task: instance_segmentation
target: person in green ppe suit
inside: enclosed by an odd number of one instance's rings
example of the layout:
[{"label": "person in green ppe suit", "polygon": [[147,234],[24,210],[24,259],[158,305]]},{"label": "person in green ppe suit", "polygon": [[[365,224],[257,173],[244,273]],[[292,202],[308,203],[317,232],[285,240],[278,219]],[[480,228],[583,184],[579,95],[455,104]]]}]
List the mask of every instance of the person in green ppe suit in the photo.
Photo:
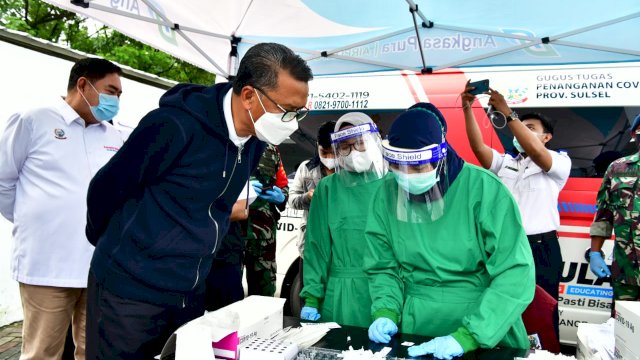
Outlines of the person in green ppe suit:
[{"label": "person in green ppe suit", "polygon": [[464,162],[446,142],[446,122],[439,110],[431,104],[419,103],[400,115],[392,125],[387,139],[383,141],[383,154],[390,171],[373,197],[366,229],[367,249],[365,257],[365,270],[369,278],[373,321],[369,329],[369,339],[386,344],[399,329],[404,333],[435,337],[431,341],[409,348],[409,356],[432,354],[437,358],[450,359],[477,348],[507,347],[529,349],[529,342],[521,316],[533,298],[535,289],[535,273],[532,255],[521,221],[517,205],[508,190],[496,176],[486,170]]},{"label": "person in green ppe suit", "polygon": [[300,294],[305,303],[300,315],[301,319],[314,321],[320,318],[346,325],[366,327],[371,323],[369,289],[366,275],[363,270],[363,250],[366,246],[364,233],[368,212],[367,206],[386,171],[381,151],[381,139],[376,126],[366,114],[357,112],[344,114],[336,123],[334,131],[331,135],[332,145],[336,158],[336,172],[322,179],[316,188],[308,219],[305,243],[305,259],[303,267],[304,286]]}]

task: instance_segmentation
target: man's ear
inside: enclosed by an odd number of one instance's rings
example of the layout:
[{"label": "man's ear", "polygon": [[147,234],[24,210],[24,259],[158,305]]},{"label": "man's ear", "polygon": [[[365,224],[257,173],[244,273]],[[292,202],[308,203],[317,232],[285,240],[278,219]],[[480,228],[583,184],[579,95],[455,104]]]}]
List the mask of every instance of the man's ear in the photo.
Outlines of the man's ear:
[{"label": "man's ear", "polygon": [[543,135],[545,135],[544,139],[545,139],[544,143],[546,144],[547,143],[553,138],[553,135],[550,133],[546,133]]},{"label": "man's ear", "polygon": [[76,83],[76,87],[74,88],[84,90],[84,87],[87,86],[87,82],[88,80],[84,77],[79,77]]},{"label": "man's ear", "polygon": [[243,106],[246,110],[249,110],[254,106],[256,93],[253,87],[252,87],[248,85],[242,88],[240,94],[240,99]]}]

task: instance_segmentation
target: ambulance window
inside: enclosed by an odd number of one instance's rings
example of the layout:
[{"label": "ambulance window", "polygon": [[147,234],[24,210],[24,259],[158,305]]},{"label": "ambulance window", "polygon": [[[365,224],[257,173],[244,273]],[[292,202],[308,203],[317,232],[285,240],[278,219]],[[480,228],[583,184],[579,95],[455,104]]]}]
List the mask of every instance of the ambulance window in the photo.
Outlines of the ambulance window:
[{"label": "ambulance window", "polygon": [[[635,144],[630,142],[631,137],[629,131],[630,123],[638,112],[640,112],[640,108],[634,107],[577,107],[573,108],[520,108],[516,111],[521,115],[532,112],[538,112],[547,116],[555,123],[553,139],[549,143],[548,148],[555,150],[565,150],[572,159],[571,177],[602,177],[608,165],[617,158],[629,155],[637,151]],[[512,142],[512,133],[506,128],[497,131],[500,142],[508,152],[515,152]]]}]

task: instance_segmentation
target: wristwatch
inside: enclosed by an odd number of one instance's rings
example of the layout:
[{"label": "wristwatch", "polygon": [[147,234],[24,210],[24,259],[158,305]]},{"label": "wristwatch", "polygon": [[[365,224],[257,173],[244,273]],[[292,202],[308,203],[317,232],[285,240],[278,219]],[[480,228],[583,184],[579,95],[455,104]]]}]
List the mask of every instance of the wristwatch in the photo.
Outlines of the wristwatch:
[{"label": "wristwatch", "polygon": [[506,121],[507,123],[512,121],[515,120],[519,120],[519,118],[518,114],[514,111],[513,111],[507,116],[506,117]]}]

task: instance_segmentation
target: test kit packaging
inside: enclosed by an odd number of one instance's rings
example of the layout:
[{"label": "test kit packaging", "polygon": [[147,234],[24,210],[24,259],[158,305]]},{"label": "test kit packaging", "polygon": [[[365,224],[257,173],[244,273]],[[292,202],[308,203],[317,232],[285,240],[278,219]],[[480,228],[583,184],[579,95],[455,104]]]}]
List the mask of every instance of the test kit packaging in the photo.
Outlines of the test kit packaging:
[{"label": "test kit packaging", "polygon": [[640,302],[632,301],[615,301],[615,323],[614,327],[615,341],[615,355],[617,359],[640,359]]},{"label": "test kit packaging", "polygon": [[610,360],[612,355],[614,352],[614,344],[613,323],[614,319],[610,319],[605,323],[601,324],[583,323],[578,324],[577,335],[576,358],[579,360]]},{"label": "test kit packaging", "polygon": [[295,359],[298,353],[298,349],[296,345],[291,342],[258,337],[244,343],[240,348],[240,360],[291,360]]},{"label": "test kit packaging", "polygon": [[283,306],[286,299],[260,296],[250,296],[242,300],[215,311],[206,314],[185,324],[172,335],[165,345],[160,358],[164,358],[172,352],[172,347],[175,346],[175,360],[213,360],[215,354],[215,359],[230,360],[237,360],[239,356],[239,350],[242,345],[257,337],[268,338],[283,328]]}]

